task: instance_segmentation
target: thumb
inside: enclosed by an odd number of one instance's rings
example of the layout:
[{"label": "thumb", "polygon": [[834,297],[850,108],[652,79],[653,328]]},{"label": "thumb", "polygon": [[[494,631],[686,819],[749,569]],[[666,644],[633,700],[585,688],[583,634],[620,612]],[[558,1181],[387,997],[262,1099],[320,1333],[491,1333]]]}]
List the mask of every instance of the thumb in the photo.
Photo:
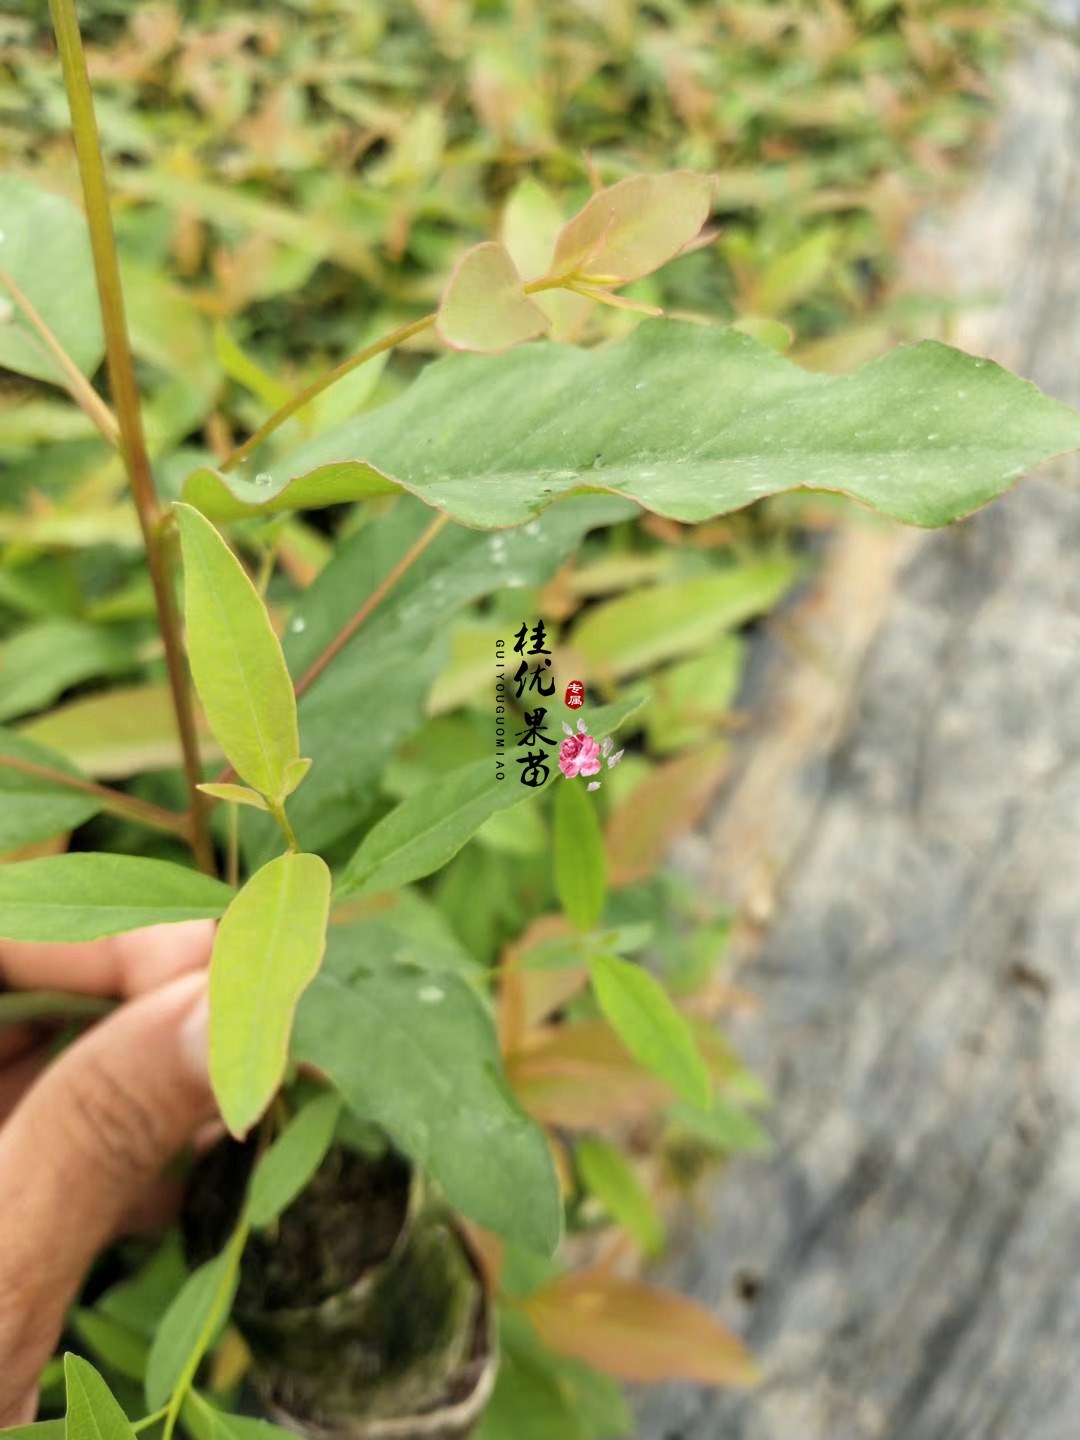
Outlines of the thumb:
[{"label": "thumb", "polygon": [[0,1131],[0,1425],[16,1423],[33,1410],[36,1376],[58,1339],[66,1311],[89,1266],[169,1160],[216,1111],[208,1079],[206,973],[199,970],[124,1005],[69,1048],[35,1084]]}]

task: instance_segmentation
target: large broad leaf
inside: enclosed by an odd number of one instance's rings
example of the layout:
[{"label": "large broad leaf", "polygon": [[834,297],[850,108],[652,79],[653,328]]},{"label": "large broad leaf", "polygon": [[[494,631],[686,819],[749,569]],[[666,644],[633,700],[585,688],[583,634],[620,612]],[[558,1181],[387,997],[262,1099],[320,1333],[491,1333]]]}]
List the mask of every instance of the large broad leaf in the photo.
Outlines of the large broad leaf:
[{"label": "large broad leaf", "polygon": [[692,1104],[705,1107],[711,1098],[711,1083],[708,1068],[696,1045],[689,1025],[675,1007],[658,981],[639,965],[608,954],[590,956],[589,967],[594,992],[603,1014],[635,1057]]},{"label": "large broad leaf", "polygon": [[[368,832],[339,882],[341,894],[362,894],[395,889],[434,872],[447,863],[492,815],[537,793],[539,787],[524,786],[506,758],[499,769],[493,749],[492,757],[459,768],[406,798]],[[609,734],[643,702],[639,696],[590,712],[590,726],[598,738]],[[558,775],[553,756],[548,770]]]},{"label": "large broad leaf", "polygon": [[217,930],[210,969],[210,1075],[223,1117],[233,1134],[243,1135],[263,1112],[284,1075],[293,1015],[301,994],[317,973],[324,951],[331,882],[327,864],[316,855],[288,853],[273,860],[251,877],[230,904]]},{"label": "large broad leaf", "polygon": [[15,850],[77,826],[99,811],[101,803],[92,795],[84,794],[56,782],[5,764],[6,759],[44,767],[77,777],[77,773],[64,758],[32,742],[0,729],[0,853]]},{"label": "large broad leaf", "polygon": [[84,941],[160,923],[218,917],[223,913],[233,893],[225,883],[163,860],[107,853],[73,853],[19,862],[0,867],[0,938],[31,941]]},{"label": "large broad leaf", "polygon": [[407,965],[434,971],[449,970],[481,984],[488,972],[461,943],[439,908],[415,891],[407,889],[347,904],[334,912],[327,936],[326,968],[351,974],[359,961],[367,969],[379,970],[392,965]]},{"label": "large broad leaf", "polygon": [[[425,699],[446,656],[447,619],[466,604],[502,588],[527,588],[546,581],[591,528],[620,521],[633,513],[632,506],[609,497],[579,497],[517,532],[504,536],[484,536],[450,526],[432,542],[298,704],[303,750],[320,761],[288,806],[293,825],[305,847],[322,850],[363,824],[379,777],[391,752],[423,722]],[[402,497],[387,514],[373,519],[340,546],[334,558],[298,603],[284,635],[284,651],[292,674],[299,678],[430,523],[431,512],[410,497]],[[245,850],[252,864],[267,859],[279,841],[274,823],[245,817]]]},{"label": "large broad leaf", "polygon": [[[104,344],[86,219],[71,202],[15,175],[0,176],[0,268],[10,274],[80,370],[91,375],[102,359]],[[62,370],[17,310],[7,324],[0,324],[0,367],[56,383],[63,383]],[[0,284],[0,300],[11,303],[6,289]]]},{"label": "large broad leaf", "polygon": [[189,478],[184,492],[191,502],[219,520],[358,498],[405,488],[468,526],[499,527],[521,524],[558,497],[583,488],[611,490],[675,520],[695,522],[741,508],[766,495],[802,488],[840,492],[908,522],[934,527],[967,515],[1002,492],[1024,469],[1080,445],[1080,416],[994,365],[932,341],[898,349],[851,374],[834,377],[805,371],[745,335],[729,330],[663,321],[642,324],[627,341],[589,351],[537,343],[503,357],[451,356],[428,368],[402,398],[317,439],[285,462],[268,486],[202,469]]},{"label": "large broad leaf", "polygon": [[316,979],[299,1005],[293,1037],[293,1056],[325,1072],[354,1113],[383,1127],[398,1147],[440,1183],[451,1203],[464,1214],[524,1247],[550,1254],[559,1240],[562,1221],[561,1199],[549,1148],[541,1130],[523,1113],[505,1083],[490,1015],[471,987],[453,974],[434,975],[401,967],[374,975],[358,967],[348,981],[325,972]]},{"label": "large broad leaf", "polygon": [[134,1433],[125,1413],[99,1373],[87,1361],[68,1352],[64,1358],[67,1395],[66,1434],[69,1440],[134,1440]]},{"label": "large broad leaf", "polygon": [[212,525],[196,509],[178,505],[176,511],[183,546],[187,647],[196,688],[215,737],[241,778],[272,800],[281,801],[287,792],[287,775],[300,754],[294,690],[280,646],[263,603],[244,570]]}]

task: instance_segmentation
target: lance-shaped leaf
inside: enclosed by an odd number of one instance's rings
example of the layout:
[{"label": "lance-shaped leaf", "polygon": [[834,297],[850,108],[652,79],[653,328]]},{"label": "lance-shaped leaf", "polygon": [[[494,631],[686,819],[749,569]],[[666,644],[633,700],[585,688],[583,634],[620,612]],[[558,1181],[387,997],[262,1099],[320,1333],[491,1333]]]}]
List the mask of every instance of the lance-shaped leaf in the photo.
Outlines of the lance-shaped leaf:
[{"label": "lance-shaped leaf", "polygon": [[556,887],[564,912],[579,930],[589,931],[600,921],[606,897],[606,873],[603,838],[595,803],[586,790],[586,782],[580,778],[560,780],[556,791],[554,829]]},{"label": "lance-shaped leaf", "polygon": [[178,504],[176,511],[183,548],[187,645],[195,685],[213,733],[235,770],[248,784],[275,802],[282,799],[290,766],[300,758],[296,707],[292,684],[281,649],[263,603],[244,570],[216,530],[196,509]]},{"label": "lance-shaped leaf", "polygon": [[617,1222],[625,1227],[647,1254],[655,1255],[663,1248],[665,1237],[664,1224],[651,1198],[627,1159],[615,1146],[598,1138],[586,1137],[579,1141],[574,1153],[579,1174],[587,1190],[598,1199]]},{"label": "lance-shaped leaf", "polygon": [[451,275],[439,307],[437,326],[440,336],[454,349],[491,353],[503,351],[543,333],[550,327],[548,317],[524,292],[522,280],[507,249],[499,242],[485,242],[466,252]]},{"label": "lance-shaped leaf", "polygon": [[[349,863],[340,881],[340,893],[362,894],[395,889],[434,872],[447,863],[494,813],[527,799],[539,789],[523,785],[514,759],[502,756],[500,770],[493,756],[464,766],[409,796],[370,830]],[[592,712],[588,718],[597,735],[609,734],[644,702],[640,694]],[[548,770],[557,773],[553,757]]]},{"label": "lance-shaped leaf", "polygon": [[466,525],[491,528],[522,524],[559,496],[585,489],[612,491],[677,521],[698,522],[745,506],[762,497],[800,488],[839,492],[912,524],[937,527],[969,514],[1005,490],[1027,467],[1080,446],[1080,415],[997,366],[932,341],[898,349],[845,376],[807,372],[749,337],[730,330],[667,321],[643,322],[628,340],[589,350],[538,342],[499,357],[454,354],[429,367],[401,398],[330,432],[297,452],[268,486],[202,469],[189,477],[184,494],[197,507],[221,520],[327,504],[405,489]]},{"label": "lance-shaped leaf", "polygon": [[711,1084],[708,1067],[696,1044],[688,1023],[675,1007],[659,982],[641,966],[609,954],[590,956],[589,968],[593,989],[602,1012],[635,1058],[663,1079],[680,1095],[693,1105],[707,1107],[711,1096]]},{"label": "lance-shaped leaf", "polygon": [[700,231],[709,215],[712,184],[707,175],[683,171],[662,174],[631,176],[593,195],[580,212],[565,225],[557,237],[551,273],[557,276],[575,276],[628,282],[649,274],[679,253]]},{"label": "lance-shaped leaf", "polygon": [[396,1145],[440,1184],[450,1202],[464,1214],[524,1247],[550,1254],[559,1240],[563,1210],[552,1158],[543,1131],[525,1115],[506,1084],[491,1016],[468,982],[449,972],[437,975],[401,966],[370,974],[359,965],[347,980],[343,969],[319,976],[299,1005],[293,1044],[293,1056],[326,1073],[353,1113],[384,1128]]},{"label": "lance-shaped leaf", "polygon": [[180,865],[157,859],[108,853],[79,852],[24,861],[0,867],[0,937],[13,940],[79,942],[160,923],[219,917],[234,894],[226,884]]},{"label": "lance-shaped leaf", "polygon": [[81,1357],[68,1353],[63,1357],[67,1396],[66,1433],[70,1440],[134,1440],[134,1433],[124,1411],[97,1370]]},{"label": "lance-shaped leaf", "polygon": [[[0,268],[10,275],[83,374],[92,374],[102,359],[104,346],[87,224],[84,215],[70,201],[10,173],[0,177],[0,218],[3,222],[0,243]],[[4,286],[0,283],[0,306],[10,318],[0,325],[0,367],[55,383],[63,383],[63,371],[15,306]]]},{"label": "lance-shaped leaf", "polygon": [[223,1325],[231,1306],[237,1283],[236,1266],[227,1250],[201,1265],[188,1276],[156,1328],[148,1359],[145,1380],[145,1391],[148,1405],[155,1410],[166,1403],[201,1341],[204,1346],[207,1329],[216,1319],[217,1329]]},{"label": "lance-shaped leaf", "polygon": [[260,1159],[252,1177],[249,1198],[249,1214],[252,1226],[265,1227],[286,1209],[314,1175],[334,1139],[335,1130],[341,1110],[341,1099],[333,1092],[320,1095],[303,1106]]},{"label": "lance-shaped leaf", "polygon": [[298,1000],[318,971],[324,952],[331,883],[329,870],[319,856],[287,852],[256,872],[233,899],[217,930],[210,969],[210,1016],[209,1049],[211,1081],[226,1123],[234,1135],[243,1135],[263,1112],[284,1076],[293,1017]]},{"label": "lance-shaped leaf", "polygon": [[727,1387],[753,1384],[757,1377],[756,1367],[744,1343],[717,1320],[710,1311],[683,1296],[610,1275],[598,1268],[565,1275],[534,1292],[524,1303],[524,1309],[544,1342],[558,1353],[576,1357],[617,1378],[643,1383],[680,1380]]}]

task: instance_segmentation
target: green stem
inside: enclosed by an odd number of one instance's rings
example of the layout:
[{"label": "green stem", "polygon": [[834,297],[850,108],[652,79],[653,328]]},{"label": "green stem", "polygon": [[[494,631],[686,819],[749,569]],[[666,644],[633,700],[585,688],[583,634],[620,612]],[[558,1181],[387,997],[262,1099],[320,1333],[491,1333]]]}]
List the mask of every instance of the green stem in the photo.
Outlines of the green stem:
[{"label": "green stem", "polygon": [[196,788],[202,777],[194,712],[187,676],[169,561],[160,522],[161,518],[143,428],[141,407],[130,346],[109,199],[91,89],[74,0],[48,0],[69,104],[102,316],[109,379],[119,432],[120,447],[141,527],[157,611],[190,800],[192,848],[200,868],[212,874],[215,868],[202,794]]},{"label": "green stem", "polygon": [[161,807],[57,769],[8,754],[0,754],[0,768],[7,768],[95,798],[105,812],[179,836],[190,844],[191,836],[188,816]]},{"label": "green stem", "polygon": [[131,1425],[132,1431],[137,1434],[157,1423],[161,1420],[165,1418],[168,1412],[168,1407],[166,1406],[149,1414]]},{"label": "green stem", "polygon": [[431,327],[437,318],[435,312],[403,325],[358,352],[307,385],[262,423],[244,443],[232,452],[219,467],[225,473],[241,463],[274,431],[323,391],[366,362]]},{"label": "green stem", "polygon": [[277,805],[270,803],[268,809],[284,835],[288,849],[292,852],[297,852],[300,848],[293,828],[288,818],[284,804]]},{"label": "green stem", "polygon": [[250,1229],[247,1204],[223,1254],[225,1260],[219,1286],[205,1323],[197,1338],[165,1410],[162,1440],[171,1440],[181,1408],[194,1382],[200,1363],[213,1342],[219,1327],[226,1317],[236,1283],[243,1252]]},{"label": "green stem", "polygon": [[[438,319],[438,312],[432,312],[416,320],[402,325],[359,351],[311,382],[263,422],[244,443],[232,452],[219,467],[222,472],[228,472],[244,461],[266,438],[319,394],[368,361],[432,327]],[[545,277],[527,283],[523,288],[527,295],[567,286],[566,277]]]}]

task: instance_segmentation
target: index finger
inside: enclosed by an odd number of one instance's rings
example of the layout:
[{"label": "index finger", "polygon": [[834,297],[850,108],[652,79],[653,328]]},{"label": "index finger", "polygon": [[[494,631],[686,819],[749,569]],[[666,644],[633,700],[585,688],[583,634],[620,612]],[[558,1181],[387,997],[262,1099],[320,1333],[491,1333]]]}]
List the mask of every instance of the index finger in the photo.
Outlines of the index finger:
[{"label": "index finger", "polygon": [[212,920],[195,920],[154,926],[81,944],[37,944],[0,940],[0,988],[56,990],[129,999],[154,990],[181,975],[205,967],[209,961],[215,927]]}]

